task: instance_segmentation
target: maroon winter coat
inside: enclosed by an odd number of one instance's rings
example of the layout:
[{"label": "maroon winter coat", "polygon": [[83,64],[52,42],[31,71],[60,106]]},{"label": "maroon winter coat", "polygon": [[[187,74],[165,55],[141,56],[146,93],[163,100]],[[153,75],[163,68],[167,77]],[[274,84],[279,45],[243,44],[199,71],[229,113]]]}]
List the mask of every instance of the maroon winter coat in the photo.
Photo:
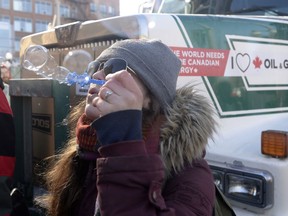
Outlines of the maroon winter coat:
[{"label": "maroon winter coat", "polygon": [[[215,196],[213,178],[207,162],[203,158],[203,153],[208,139],[212,134],[215,128],[211,108],[204,98],[194,93],[190,88],[186,87],[177,91],[177,95],[169,114],[164,118],[159,118],[148,129],[144,127],[144,140],[120,141],[101,147],[95,155],[97,159],[97,164],[92,159],[90,170],[87,175],[85,185],[83,185],[83,196],[81,200],[75,207],[75,215],[94,216],[95,207],[102,216],[177,216],[193,216],[199,215],[208,216],[212,215]],[[82,152],[82,159],[91,159],[90,153]]]},{"label": "maroon winter coat", "polygon": [[[5,95],[0,87],[0,215],[9,216],[12,210],[12,203],[10,197],[10,187],[12,182],[12,178],[14,174],[15,160],[15,132],[14,123],[12,115],[12,111],[7,100]],[[0,84],[2,81],[0,78]]]}]

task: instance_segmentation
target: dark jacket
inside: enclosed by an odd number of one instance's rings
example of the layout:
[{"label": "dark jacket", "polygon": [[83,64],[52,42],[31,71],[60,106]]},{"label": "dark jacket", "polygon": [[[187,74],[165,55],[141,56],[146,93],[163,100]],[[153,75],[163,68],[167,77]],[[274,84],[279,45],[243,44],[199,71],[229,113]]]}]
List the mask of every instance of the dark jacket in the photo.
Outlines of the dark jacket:
[{"label": "dark jacket", "polygon": [[[91,156],[83,150],[80,155],[84,159],[91,159],[91,166],[84,185],[82,201],[75,206],[75,215],[94,216],[95,204],[100,216],[122,216],[150,216],[154,215],[163,216],[175,216],[212,215],[215,198],[215,192],[212,174],[207,163],[202,157],[208,140],[212,135],[215,129],[215,125],[212,108],[207,102],[205,98],[195,93],[192,88],[187,86],[179,90],[172,106],[165,117],[161,116],[151,125],[142,128],[139,119],[141,119],[141,112],[133,111],[124,111],[107,115],[95,121],[92,125],[96,130],[98,141],[101,145],[98,153],[94,153],[98,163],[95,165]],[[142,134],[138,133],[142,129]]]},{"label": "dark jacket", "polygon": [[12,205],[10,197],[10,187],[12,182],[12,178],[14,173],[15,159],[15,131],[12,112],[5,95],[0,87],[0,147],[0,216],[4,215],[7,216],[11,213],[12,209]]}]

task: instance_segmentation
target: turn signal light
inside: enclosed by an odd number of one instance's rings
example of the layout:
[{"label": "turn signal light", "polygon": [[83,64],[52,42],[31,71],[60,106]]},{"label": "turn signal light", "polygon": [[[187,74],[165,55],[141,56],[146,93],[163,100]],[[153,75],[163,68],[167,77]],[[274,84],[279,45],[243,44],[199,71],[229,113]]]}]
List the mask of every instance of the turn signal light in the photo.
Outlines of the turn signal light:
[{"label": "turn signal light", "polygon": [[288,147],[288,132],[283,131],[279,131],[267,130],[269,131],[264,131],[262,132],[261,141],[261,150],[262,154],[267,155],[274,157],[281,158],[285,158],[287,157]]}]

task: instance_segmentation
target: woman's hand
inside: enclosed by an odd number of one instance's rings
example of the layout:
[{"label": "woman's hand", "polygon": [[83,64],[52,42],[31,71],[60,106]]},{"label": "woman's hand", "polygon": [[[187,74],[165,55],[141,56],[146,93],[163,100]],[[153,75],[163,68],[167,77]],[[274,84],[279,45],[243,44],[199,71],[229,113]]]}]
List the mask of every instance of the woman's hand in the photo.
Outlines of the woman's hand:
[{"label": "woman's hand", "polygon": [[102,71],[96,72],[92,77],[96,79],[106,79],[107,81],[104,85],[100,87],[96,85],[91,85],[89,89],[87,98],[86,103],[85,112],[88,118],[94,120],[100,117],[116,111],[136,109],[137,110],[141,110],[143,106],[143,92],[141,89],[140,82],[136,77],[125,70],[123,70],[110,75],[105,76]]}]

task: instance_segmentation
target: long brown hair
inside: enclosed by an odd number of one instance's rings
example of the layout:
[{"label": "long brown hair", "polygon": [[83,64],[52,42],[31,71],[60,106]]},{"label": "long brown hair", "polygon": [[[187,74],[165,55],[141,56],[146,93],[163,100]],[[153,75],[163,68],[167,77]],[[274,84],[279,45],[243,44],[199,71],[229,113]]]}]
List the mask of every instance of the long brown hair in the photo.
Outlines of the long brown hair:
[{"label": "long brown hair", "polygon": [[[81,161],[81,164],[75,163],[75,159],[77,155],[76,146],[76,134],[75,130],[78,119],[83,114],[85,106],[85,100],[81,100],[79,104],[74,107],[69,114],[68,118],[69,132],[69,137],[68,141],[59,154],[53,156],[47,159],[49,162],[49,166],[47,171],[43,176],[45,183],[45,187],[47,188],[48,194],[36,198],[36,203],[47,210],[47,215],[54,216],[65,216],[71,215],[71,206],[76,202],[79,197],[81,190],[80,186],[83,181],[85,177],[85,167],[89,167],[85,163],[85,161]],[[82,176],[79,171],[83,172]]]}]

